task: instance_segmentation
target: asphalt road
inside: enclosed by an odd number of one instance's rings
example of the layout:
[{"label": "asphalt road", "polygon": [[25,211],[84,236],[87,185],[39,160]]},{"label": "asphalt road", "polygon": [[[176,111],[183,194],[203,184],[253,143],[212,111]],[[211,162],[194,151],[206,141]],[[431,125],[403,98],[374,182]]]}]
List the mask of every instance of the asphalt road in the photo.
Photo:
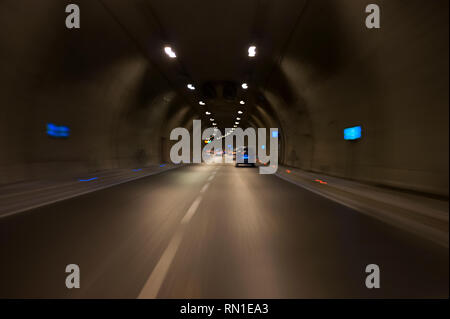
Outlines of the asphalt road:
[{"label": "asphalt road", "polygon": [[[448,250],[338,204],[271,175],[258,175],[258,169],[217,164],[188,166],[0,219],[0,298],[276,298],[313,298],[448,297]],[[376,263],[381,269],[381,289],[367,289],[365,285],[365,266]],[[81,271],[81,288],[66,289],[66,264],[78,264]]]}]

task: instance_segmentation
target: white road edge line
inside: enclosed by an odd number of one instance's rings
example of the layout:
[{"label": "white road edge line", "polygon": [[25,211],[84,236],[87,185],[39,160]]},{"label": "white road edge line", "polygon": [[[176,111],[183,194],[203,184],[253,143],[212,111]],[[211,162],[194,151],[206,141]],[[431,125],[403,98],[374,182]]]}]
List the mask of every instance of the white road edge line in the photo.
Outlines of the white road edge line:
[{"label": "white road edge line", "polygon": [[198,208],[198,207],[203,197],[199,196],[191,205],[183,218],[181,222],[181,227],[179,227],[175,234],[172,238],[152,272],[150,276],[139,294],[138,299],[153,299],[157,298],[160,289],[163,283],[174,258],[179,247],[181,243],[184,232],[184,227],[192,218]]},{"label": "white road edge line", "polygon": [[208,179],[208,182],[212,181],[214,179],[215,175],[211,175]]}]

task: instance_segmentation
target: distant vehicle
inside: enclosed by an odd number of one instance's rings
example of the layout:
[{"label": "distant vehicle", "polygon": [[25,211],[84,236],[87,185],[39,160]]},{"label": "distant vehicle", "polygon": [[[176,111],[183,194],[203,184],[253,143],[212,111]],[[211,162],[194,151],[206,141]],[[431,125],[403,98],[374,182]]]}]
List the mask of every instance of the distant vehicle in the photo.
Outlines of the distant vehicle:
[{"label": "distant vehicle", "polygon": [[246,146],[236,149],[235,154],[235,165],[236,167],[240,165],[241,164],[255,166],[256,159],[254,150],[253,149]]}]

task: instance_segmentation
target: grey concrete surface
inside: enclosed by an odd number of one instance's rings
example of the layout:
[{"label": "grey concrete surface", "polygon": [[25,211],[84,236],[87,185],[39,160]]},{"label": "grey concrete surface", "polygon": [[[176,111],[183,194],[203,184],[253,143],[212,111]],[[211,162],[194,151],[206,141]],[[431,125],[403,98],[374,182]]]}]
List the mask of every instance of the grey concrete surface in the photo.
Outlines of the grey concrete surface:
[{"label": "grey concrete surface", "polygon": [[[437,297],[448,298],[448,250],[357,212],[271,175],[261,175],[253,168],[217,164],[185,167],[120,185],[5,218],[0,219],[0,297],[67,298],[269,298],[376,298],[387,297],[400,298]],[[371,291],[365,287],[365,266],[372,263],[379,264],[381,271],[381,289]],[[79,264],[81,271],[81,289],[65,289],[65,266],[72,263]]]},{"label": "grey concrete surface", "polygon": [[[381,28],[368,30],[363,26],[367,1],[354,1],[325,0],[321,1],[306,1],[305,8],[280,63],[266,87],[265,94],[280,120],[284,136],[284,164],[341,177],[448,196],[448,155],[449,55],[448,43],[449,31],[448,1],[377,1],[381,9]],[[355,143],[342,140],[342,129],[360,124],[363,129],[363,138]]]}]

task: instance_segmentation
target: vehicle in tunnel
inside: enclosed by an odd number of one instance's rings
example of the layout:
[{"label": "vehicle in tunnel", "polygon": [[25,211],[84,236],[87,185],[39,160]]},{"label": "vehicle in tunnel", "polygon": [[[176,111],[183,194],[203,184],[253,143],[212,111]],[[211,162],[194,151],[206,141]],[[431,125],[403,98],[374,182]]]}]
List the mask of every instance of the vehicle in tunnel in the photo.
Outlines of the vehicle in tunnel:
[{"label": "vehicle in tunnel", "polygon": [[251,147],[246,146],[242,146],[242,147],[237,148],[235,152],[235,166],[237,167],[240,165],[249,165],[253,167],[254,167],[257,159],[257,157],[255,153],[255,149]]}]

